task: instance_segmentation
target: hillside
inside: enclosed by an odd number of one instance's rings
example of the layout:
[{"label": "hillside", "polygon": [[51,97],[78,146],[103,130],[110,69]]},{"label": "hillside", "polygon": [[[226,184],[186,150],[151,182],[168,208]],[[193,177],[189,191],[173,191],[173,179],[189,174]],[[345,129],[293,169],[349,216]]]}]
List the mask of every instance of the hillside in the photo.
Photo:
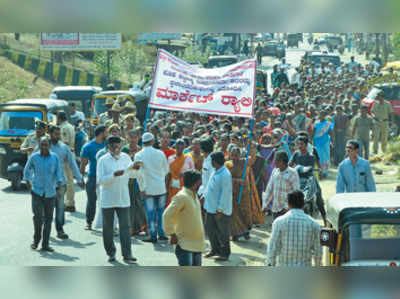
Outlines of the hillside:
[{"label": "hillside", "polygon": [[2,103],[19,98],[48,98],[52,90],[56,85],[53,84],[38,77],[34,74],[24,70],[4,57],[0,57],[0,103]]}]

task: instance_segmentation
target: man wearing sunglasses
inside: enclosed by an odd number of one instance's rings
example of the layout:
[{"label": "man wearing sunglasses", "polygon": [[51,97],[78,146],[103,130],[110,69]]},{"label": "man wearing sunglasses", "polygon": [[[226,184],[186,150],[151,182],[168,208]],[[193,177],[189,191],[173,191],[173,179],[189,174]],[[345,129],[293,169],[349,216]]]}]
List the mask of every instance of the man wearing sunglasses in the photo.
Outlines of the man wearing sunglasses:
[{"label": "man wearing sunglasses", "polygon": [[368,161],[362,158],[358,155],[359,147],[359,143],[354,140],[349,140],[346,145],[346,153],[348,157],[340,163],[338,170],[337,178],[336,193],[368,192],[376,192],[376,187],[375,183],[370,166]]}]

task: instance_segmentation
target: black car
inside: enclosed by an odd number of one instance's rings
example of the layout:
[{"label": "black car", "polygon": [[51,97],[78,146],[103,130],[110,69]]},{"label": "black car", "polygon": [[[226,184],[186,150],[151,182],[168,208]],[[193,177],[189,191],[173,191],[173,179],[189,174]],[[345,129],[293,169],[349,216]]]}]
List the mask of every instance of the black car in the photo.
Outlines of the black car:
[{"label": "black car", "polygon": [[276,42],[274,41],[270,41],[272,42],[267,42],[265,46],[263,48],[263,56],[273,56],[279,58],[285,57],[286,53],[285,47],[283,43]]}]

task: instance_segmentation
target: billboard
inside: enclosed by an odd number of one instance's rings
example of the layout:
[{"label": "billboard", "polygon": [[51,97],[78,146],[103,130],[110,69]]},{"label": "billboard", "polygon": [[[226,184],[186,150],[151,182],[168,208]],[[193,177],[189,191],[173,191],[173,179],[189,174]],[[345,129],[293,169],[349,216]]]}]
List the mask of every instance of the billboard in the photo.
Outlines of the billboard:
[{"label": "billboard", "polygon": [[108,50],[121,50],[121,33],[41,33],[40,46],[40,50],[63,51],[68,51],[72,50],[83,51]]}]

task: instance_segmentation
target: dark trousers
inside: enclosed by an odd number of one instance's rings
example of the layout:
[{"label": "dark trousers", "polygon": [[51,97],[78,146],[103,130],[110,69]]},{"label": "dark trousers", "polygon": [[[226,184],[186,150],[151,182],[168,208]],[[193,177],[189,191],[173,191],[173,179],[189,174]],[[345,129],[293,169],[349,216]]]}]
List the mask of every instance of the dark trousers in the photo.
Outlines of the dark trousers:
[{"label": "dark trousers", "polygon": [[55,203],[55,225],[57,232],[63,232],[63,228],[65,221],[65,214],[64,197],[66,190],[66,185],[62,185],[61,187],[57,188],[57,191]]},{"label": "dark trousers", "polygon": [[53,218],[54,209],[55,203],[55,198],[47,198],[38,195],[32,192],[32,209],[33,213],[34,233],[34,244],[38,245],[42,238],[42,226],[43,228],[43,234],[42,247],[47,248],[49,245],[49,240],[51,229],[51,225]]},{"label": "dark trousers", "polygon": [[223,215],[223,213],[217,221],[216,214],[207,213],[206,218],[205,228],[211,245],[211,251],[215,253],[220,256],[229,257],[231,252],[230,245],[230,228],[231,216]]},{"label": "dark trousers", "polygon": [[178,244],[175,249],[175,254],[178,260],[179,267],[180,266],[201,266],[202,260],[201,252],[195,252],[189,251],[182,249]]},{"label": "dark trousers", "polygon": [[96,203],[97,199],[96,188],[96,177],[94,176],[88,176],[88,180],[86,186],[87,199],[86,212],[86,220],[88,224],[92,224],[93,221],[95,216],[96,210]]},{"label": "dark trousers", "polygon": [[323,218],[325,218],[326,214],[326,209],[325,211],[324,202],[322,196],[322,191],[320,187],[319,182],[315,179],[317,191],[316,194],[316,204],[319,210],[322,217]]},{"label": "dark trousers", "polygon": [[116,213],[118,218],[119,224],[120,240],[122,255],[125,259],[131,257],[131,248],[130,225],[130,207],[124,208],[102,208],[103,218],[103,242],[106,253],[110,256],[114,256],[116,252],[114,241],[114,214]]}]

